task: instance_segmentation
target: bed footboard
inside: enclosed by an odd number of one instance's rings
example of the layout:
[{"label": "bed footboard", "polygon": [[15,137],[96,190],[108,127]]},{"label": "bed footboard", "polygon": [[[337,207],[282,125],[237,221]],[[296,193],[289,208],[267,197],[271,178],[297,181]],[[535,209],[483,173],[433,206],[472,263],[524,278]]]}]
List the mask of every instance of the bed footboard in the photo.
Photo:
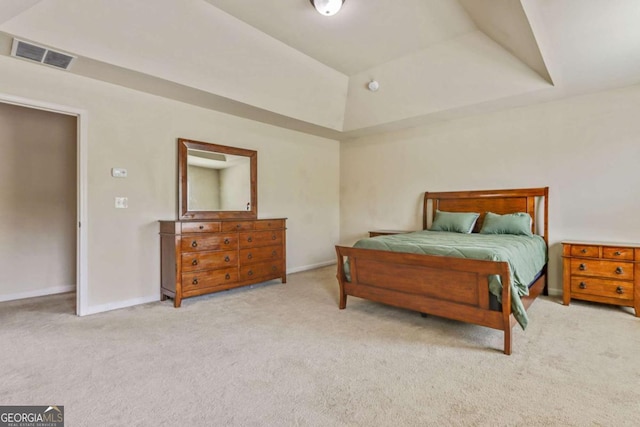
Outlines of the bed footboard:
[{"label": "bed footboard", "polygon": [[[511,288],[508,262],[491,261],[404,253],[336,246],[338,262],[337,274],[340,290],[339,308],[344,310],[349,295],[434,315],[484,326],[504,331],[504,354],[511,355],[511,331],[516,321],[511,314]],[[500,275],[503,284],[502,301],[502,311],[490,310],[489,277],[493,275]],[[349,278],[343,263],[349,258]],[[544,286],[544,279],[540,283],[538,294]]]}]

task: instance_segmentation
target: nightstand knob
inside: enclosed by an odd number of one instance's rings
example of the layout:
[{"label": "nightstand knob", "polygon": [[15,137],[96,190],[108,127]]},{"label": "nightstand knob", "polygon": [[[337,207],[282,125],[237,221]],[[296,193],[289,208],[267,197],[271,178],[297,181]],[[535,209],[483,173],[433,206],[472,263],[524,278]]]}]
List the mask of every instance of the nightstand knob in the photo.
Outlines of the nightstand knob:
[{"label": "nightstand knob", "polygon": [[586,270],[586,265],[583,263],[582,262],[579,266],[579,270],[583,271]]},{"label": "nightstand knob", "polygon": [[581,290],[582,289],[586,289],[587,285],[585,282],[580,282],[579,286]]},{"label": "nightstand knob", "polygon": [[617,267],[615,271],[616,274],[623,274],[624,271],[623,270],[621,267]]},{"label": "nightstand knob", "polygon": [[618,294],[622,294],[624,293],[624,289],[620,286],[619,285],[616,289],[616,291]]},{"label": "nightstand knob", "polygon": [[621,251],[618,251],[614,252],[615,257],[616,256],[618,256],[622,255],[622,252]]}]

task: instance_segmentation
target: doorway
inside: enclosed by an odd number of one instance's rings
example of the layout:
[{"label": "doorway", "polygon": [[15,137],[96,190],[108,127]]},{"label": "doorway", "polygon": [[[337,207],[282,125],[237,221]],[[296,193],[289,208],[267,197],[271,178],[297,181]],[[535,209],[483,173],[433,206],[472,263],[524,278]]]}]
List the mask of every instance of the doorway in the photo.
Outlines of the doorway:
[{"label": "doorway", "polygon": [[80,110],[0,94],[0,219],[0,250],[3,275],[0,301],[13,300],[72,291],[76,291],[76,315],[86,313],[86,212],[84,192],[86,187],[86,113]]}]

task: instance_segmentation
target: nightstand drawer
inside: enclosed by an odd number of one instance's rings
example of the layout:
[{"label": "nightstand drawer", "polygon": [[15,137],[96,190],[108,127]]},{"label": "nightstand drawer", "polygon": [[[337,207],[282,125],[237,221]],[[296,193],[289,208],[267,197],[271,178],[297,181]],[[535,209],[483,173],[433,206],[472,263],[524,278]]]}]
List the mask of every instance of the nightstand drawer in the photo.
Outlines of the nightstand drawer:
[{"label": "nightstand drawer", "polygon": [[603,258],[610,259],[630,260],[631,262],[634,258],[634,252],[633,248],[617,247],[603,247]]},{"label": "nightstand drawer", "polygon": [[630,263],[611,261],[590,260],[580,259],[570,259],[570,269],[571,275],[611,278],[622,280],[633,280],[634,276],[634,264]]},{"label": "nightstand drawer", "polygon": [[584,257],[599,258],[599,246],[581,245],[571,245],[571,256],[578,257]]},{"label": "nightstand drawer", "polygon": [[591,278],[585,278],[573,277],[571,280],[571,292],[578,295],[583,294],[600,296],[625,300],[633,300],[634,296],[634,286],[632,282],[626,282],[611,280]]}]

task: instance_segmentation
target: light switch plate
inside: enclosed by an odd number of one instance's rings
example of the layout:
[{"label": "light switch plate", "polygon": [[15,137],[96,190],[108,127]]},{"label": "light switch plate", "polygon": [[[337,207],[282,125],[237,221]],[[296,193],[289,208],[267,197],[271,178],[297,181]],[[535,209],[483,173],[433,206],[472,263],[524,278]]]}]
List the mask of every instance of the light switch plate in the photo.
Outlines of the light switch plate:
[{"label": "light switch plate", "polygon": [[126,197],[115,197],[115,207],[118,208],[128,208],[128,198]]},{"label": "light switch plate", "polygon": [[114,177],[122,178],[126,178],[127,176],[127,169],[121,168],[112,168],[111,171],[111,175]]}]

